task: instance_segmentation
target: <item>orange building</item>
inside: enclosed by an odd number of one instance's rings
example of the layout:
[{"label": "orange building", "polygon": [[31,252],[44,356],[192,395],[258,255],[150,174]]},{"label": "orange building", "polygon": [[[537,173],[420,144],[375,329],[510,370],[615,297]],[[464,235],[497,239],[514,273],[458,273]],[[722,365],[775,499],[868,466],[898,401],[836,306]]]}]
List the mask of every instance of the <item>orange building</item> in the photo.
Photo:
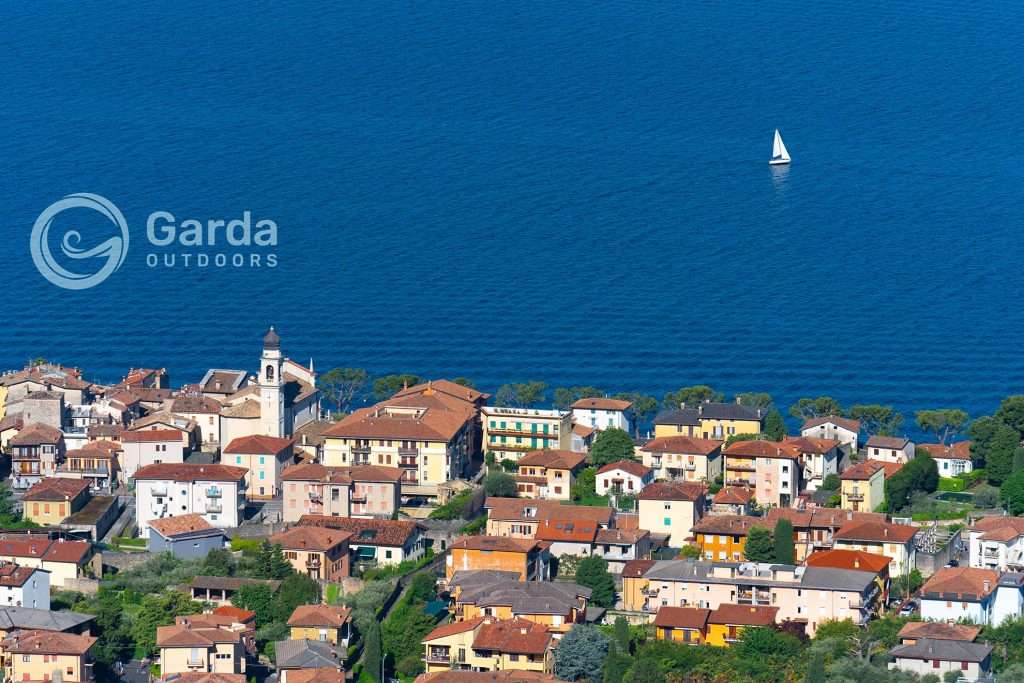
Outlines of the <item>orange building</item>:
[{"label": "orange building", "polygon": [[517,461],[518,471],[515,477],[519,496],[525,498],[539,498],[559,500],[569,500],[571,487],[576,473],[582,468],[585,458],[583,454],[565,450],[537,450],[524,455]]},{"label": "orange building", "polygon": [[518,573],[520,581],[549,580],[549,544],[531,539],[488,536],[464,536],[455,540],[449,547],[449,552],[446,558],[446,579],[450,579],[456,571],[483,570],[509,571]]},{"label": "orange building", "polygon": [[695,542],[701,553],[702,558],[709,561],[731,562],[744,560],[744,551],[747,535],[750,529],[756,526],[770,528],[763,518],[739,515],[716,515],[703,517],[693,528]]}]

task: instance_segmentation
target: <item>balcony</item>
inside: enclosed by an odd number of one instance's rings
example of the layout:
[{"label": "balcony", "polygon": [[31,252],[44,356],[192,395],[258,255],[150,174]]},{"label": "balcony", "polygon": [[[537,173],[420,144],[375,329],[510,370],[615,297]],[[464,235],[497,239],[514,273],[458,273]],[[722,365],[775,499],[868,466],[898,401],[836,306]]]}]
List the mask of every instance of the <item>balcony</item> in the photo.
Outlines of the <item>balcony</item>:
[{"label": "balcony", "polygon": [[319,555],[310,555],[306,561],[306,565],[307,569],[319,569],[321,566],[321,560]]},{"label": "balcony", "polygon": [[314,492],[309,492],[308,497],[311,502],[318,504],[322,504],[323,500],[322,494]]},{"label": "balcony", "polygon": [[453,661],[450,653],[447,648],[435,648],[428,652],[424,660],[425,662],[434,664],[451,665]]},{"label": "balcony", "polygon": [[364,492],[360,493],[353,493],[350,499],[352,503],[360,503],[365,504],[367,501],[367,494]]},{"label": "balcony", "polygon": [[368,457],[371,450],[369,446],[362,446],[358,447],[352,447],[352,453],[357,456],[364,456]]},{"label": "balcony", "polygon": [[690,463],[688,463],[684,465],[683,469],[687,471],[694,471],[697,469],[696,464]]},{"label": "balcony", "polygon": [[206,507],[206,512],[211,513],[219,513],[223,511],[223,505],[218,501],[208,501]]},{"label": "balcony", "polygon": [[209,488],[205,491],[207,498],[219,498],[223,495],[219,488]]},{"label": "balcony", "polygon": [[419,456],[420,452],[420,448],[412,448],[398,447],[398,456],[404,458],[408,457],[415,458]]},{"label": "balcony", "polygon": [[159,485],[153,486],[150,490],[151,496],[162,497],[166,497],[168,493],[168,489],[166,485]]},{"label": "balcony", "polygon": [[199,659],[193,659],[192,657],[188,657],[187,664],[188,668],[205,668],[206,664],[205,660]]},{"label": "balcony", "polygon": [[730,462],[726,467],[727,472],[756,472],[756,467],[752,465],[740,464],[734,464]]},{"label": "balcony", "polygon": [[415,469],[419,466],[415,460],[410,461],[403,458],[399,463],[399,467],[402,468]]},{"label": "balcony", "polygon": [[641,590],[641,592],[644,596],[651,597],[656,597],[659,595],[660,589],[656,587],[646,587]]},{"label": "balcony", "polygon": [[756,486],[756,480],[752,478],[748,479],[726,479],[725,484],[729,486],[752,487]]},{"label": "balcony", "polygon": [[864,500],[864,494],[860,493],[851,493],[847,495],[847,500],[855,502],[860,502]]}]

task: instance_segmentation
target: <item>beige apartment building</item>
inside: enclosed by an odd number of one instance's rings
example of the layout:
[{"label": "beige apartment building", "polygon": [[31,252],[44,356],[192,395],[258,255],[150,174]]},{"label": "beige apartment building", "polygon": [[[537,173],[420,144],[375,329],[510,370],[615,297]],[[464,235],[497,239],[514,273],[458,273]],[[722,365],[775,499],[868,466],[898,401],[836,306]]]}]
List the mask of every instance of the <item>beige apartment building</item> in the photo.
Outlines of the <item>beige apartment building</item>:
[{"label": "beige apartment building", "polygon": [[282,472],[294,462],[293,439],[262,435],[250,435],[233,439],[224,449],[221,456],[221,464],[246,468],[246,498],[254,500],[270,500],[276,498],[281,493]]},{"label": "beige apartment building", "polygon": [[712,563],[690,560],[666,560],[628,563],[623,573],[623,597],[625,609],[654,614],[663,606],[706,608],[713,610],[724,604],[763,605],[778,607],[778,622],[790,620],[806,624],[806,633],[812,636],[821,623],[832,620],[850,620],[857,624],[865,624],[880,607],[880,592],[875,572],[817,567],[748,563]]},{"label": "beige apartment building", "polygon": [[61,681],[65,683],[87,683],[94,680],[92,650],[97,639],[91,636],[41,630],[19,630],[12,633],[1,643],[4,655],[3,668],[6,681]]},{"label": "beige apartment building", "polygon": [[388,400],[354,412],[323,432],[323,464],[332,467],[345,467],[355,465],[373,465],[399,468],[404,473],[401,480],[403,495],[438,496],[440,484],[465,476],[470,461],[478,452],[479,438],[477,420],[479,405],[486,395],[450,382],[438,381],[404,390]]},{"label": "beige apartment building", "polygon": [[509,460],[518,461],[521,456],[528,452],[545,449],[556,450],[569,450],[572,442],[572,411],[486,406],[481,409],[481,418],[483,426],[483,447],[485,452],[493,453],[496,460]]},{"label": "beige apartment building", "polygon": [[561,450],[541,450],[529,453],[518,460],[518,470],[515,478],[519,497],[557,500],[571,500],[571,487],[577,472],[584,466],[585,454]]},{"label": "beige apartment building", "polygon": [[286,469],[283,474],[283,521],[295,522],[307,514],[341,517],[370,517],[391,518],[400,506],[403,472],[400,468],[374,465],[360,465],[344,467],[330,467],[316,463],[304,463]]},{"label": "beige apartment building", "polygon": [[654,471],[656,480],[681,480],[697,482],[711,482],[721,475],[723,460],[721,452],[723,441],[678,435],[658,437],[651,440],[640,448],[643,464]]},{"label": "beige apartment building", "polygon": [[176,673],[203,672],[232,674],[245,673],[246,660],[241,631],[219,628],[194,628],[188,624],[175,624],[168,626],[157,627],[156,643],[160,652],[160,663],[161,677]]}]

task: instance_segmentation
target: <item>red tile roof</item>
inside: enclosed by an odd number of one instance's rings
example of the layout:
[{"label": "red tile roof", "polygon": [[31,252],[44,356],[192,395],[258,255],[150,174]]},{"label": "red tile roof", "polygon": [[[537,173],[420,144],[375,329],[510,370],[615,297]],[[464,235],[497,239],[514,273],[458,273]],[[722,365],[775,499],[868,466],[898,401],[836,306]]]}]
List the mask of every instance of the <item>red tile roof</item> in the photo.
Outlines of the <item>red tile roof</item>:
[{"label": "red tile roof", "polygon": [[883,470],[883,478],[887,478],[891,476],[901,468],[903,464],[873,460],[869,459],[860,462],[846,469],[840,474],[840,478],[844,480],[850,480],[863,481],[868,480],[876,474],[879,470]]},{"label": "red tile roof", "polygon": [[630,560],[625,563],[621,574],[622,578],[638,578],[643,576],[656,562],[655,560]]},{"label": "red tile roof", "polygon": [[248,468],[216,464],[176,463],[160,463],[144,466],[138,469],[134,476],[134,480],[171,480],[181,482],[204,481],[214,481],[235,482],[243,480]]},{"label": "red tile roof", "polygon": [[328,668],[300,669],[289,671],[287,677],[288,683],[344,683],[347,679],[339,661],[339,668]]},{"label": "red tile roof", "polygon": [[298,526],[322,527],[351,533],[350,544],[356,546],[378,546],[403,547],[422,530],[420,525],[413,521],[339,517],[307,514],[300,517]]},{"label": "red tile roof", "polygon": [[484,621],[483,617],[476,618],[443,624],[436,627],[422,639],[425,642],[446,637],[460,633],[471,631]]},{"label": "red tile roof", "polygon": [[711,613],[710,609],[687,607],[662,606],[658,610],[654,622],[656,627],[699,630],[703,631],[707,624],[708,619]]},{"label": "red tile roof", "polygon": [[584,454],[566,450],[546,450],[533,451],[524,455],[517,460],[517,466],[532,466],[549,468],[574,469],[582,464],[585,459]]},{"label": "red tile roof", "polygon": [[891,559],[885,556],[869,553],[863,551],[842,549],[832,549],[814,552],[805,558],[805,565],[813,567],[823,567],[874,572],[879,573],[887,569]]},{"label": "red tile roof", "polygon": [[156,519],[151,520],[148,524],[150,528],[155,529],[161,536],[168,538],[197,531],[203,531],[215,528],[205,520],[201,514],[189,514]]},{"label": "red tile roof", "polygon": [[0,586],[19,587],[23,586],[37,570],[36,568],[20,566],[9,562],[0,562]]},{"label": "red tile roof", "polygon": [[753,499],[754,493],[749,487],[725,487],[715,494],[712,500],[714,504],[723,505],[746,505]]},{"label": "red tile roof", "polygon": [[45,532],[24,534],[18,533],[0,534],[0,557],[23,558],[42,559],[49,562],[58,562],[82,564],[89,556],[92,546],[90,542],[82,541],[51,540]]},{"label": "red tile roof", "polygon": [[671,436],[667,437],[659,437],[647,442],[640,450],[647,452],[709,455],[722,447],[724,441],[704,439],[686,436]]},{"label": "red tile roof", "polygon": [[288,626],[305,627],[320,627],[341,628],[351,617],[351,610],[344,607],[320,604],[314,605],[299,605],[293,612],[287,622]]},{"label": "red tile roof", "polygon": [[213,609],[213,614],[228,617],[233,619],[238,623],[245,624],[255,619],[256,613],[252,611],[239,608],[232,605],[223,605]]},{"label": "red tile roof", "polygon": [[925,449],[932,458],[939,459],[971,460],[971,441],[961,441],[955,443],[946,445],[936,444],[917,444],[914,449]]},{"label": "red tile roof", "polygon": [[151,442],[180,442],[182,439],[182,431],[171,429],[144,429],[135,431],[126,431],[122,433],[121,438],[123,442],[134,443]]},{"label": "red tile roof", "polygon": [[900,525],[883,522],[851,522],[839,528],[833,535],[833,540],[863,541],[880,542],[906,543],[913,539],[918,530],[916,526]]},{"label": "red tile roof", "polygon": [[224,449],[224,454],[251,454],[276,455],[283,452],[290,452],[294,439],[273,437],[266,435],[250,435],[233,439]]},{"label": "red tile roof", "polygon": [[372,465],[356,465],[344,467],[330,467],[317,463],[307,462],[288,467],[282,473],[282,479],[286,481],[308,481],[338,483],[365,482],[400,482],[402,475],[402,469],[395,467]]},{"label": "red tile roof", "polygon": [[927,597],[931,595],[940,596],[948,596],[955,595],[959,598],[968,598],[981,599],[992,593],[997,587],[1000,575],[998,571],[986,569],[967,567],[954,567],[950,568],[942,568],[929,578],[922,588],[922,596]]},{"label": "red tile roof", "polygon": [[3,642],[3,649],[12,654],[33,654],[82,655],[89,651],[96,642],[97,638],[85,635],[41,630],[21,630],[12,632]]},{"label": "red tile roof", "polygon": [[701,484],[693,482],[655,482],[644,487],[638,496],[639,500],[689,501],[695,502],[701,499],[705,493],[705,487]]},{"label": "red tile roof", "polygon": [[836,416],[823,416],[809,419],[802,425],[801,429],[805,430],[819,426],[824,424],[831,423],[844,428],[855,433],[859,433],[861,426],[860,421]]},{"label": "red tile roof", "polygon": [[484,503],[489,519],[504,521],[538,521],[545,518],[578,521],[591,521],[604,526],[610,525],[615,510],[605,506],[590,506],[562,505],[558,501],[536,500],[517,498],[487,497]]},{"label": "red tile roof", "polygon": [[592,398],[582,398],[574,402],[571,406],[572,409],[589,409],[611,411],[625,411],[632,407],[632,402],[624,400],[620,400],[611,398],[594,397]]},{"label": "red tile roof", "polygon": [[751,528],[756,527],[771,528],[771,524],[763,518],[743,515],[709,515],[700,519],[692,528],[693,533],[741,536],[745,536]]},{"label": "red tile roof", "polygon": [[780,607],[770,606],[754,606],[724,603],[712,612],[708,619],[708,623],[724,625],[751,626],[769,626],[773,624]]},{"label": "red tile roof", "polygon": [[800,452],[795,446],[786,442],[778,442],[763,440],[749,440],[747,441],[736,441],[725,448],[724,454],[745,457],[775,458],[796,459],[800,458]]},{"label": "red tile roof", "polygon": [[607,464],[597,470],[598,475],[620,470],[627,473],[642,479],[646,477],[652,473],[652,469],[634,460],[627,460],[623,459],[618,461]]},{"label": "red tile roof", "polygon": [[30,501],[58,501],[73,500],[84,492],[88,491],[89,485],[88,481],[81,479],[57,478],[44,478],[32,486],[25,494],[23,500]]},{"label": "red tile roof", "polygon": [[53,445],[58,444],[64,436],[60,430],[41,423],[31,423],[22,428],[17,434],[9,439],[8,444],[14,446]]},{"label": "red tile roof", "polygon": [[176,624],[157,627],[156,642],[159,647],[208,647],[216,643],[223,643],[240,642],[242,632],[219,628],[193,628],[187,624]]},{"label": "red tile roof", "polygon": [[[246,683],[246,678],[244,674],[215,673],[195,671],[191,672],[168,674],[163,676],[159,679],[161,683]],[[288,679],[291,680],[293,674],[298,672],[291,672]]]},{"label": "red tile roof", "polygon": [[475,536],[462,536],[455,539],[450,545],[450,549],[467,549],[522,553],[528,553],[540,547],[536,540],[494,536],[479,535]]},{"label": "red tile roof", "polygon": [[981,627],[963,624],[952,624],[941,622],[908,622],[898,633],[899,639],[918,639],[927,638],[935,640],[952,640],[968,642],[973,642],[981,632]]},{"label": "red tile roof", "polygon": [[783,442],[798,449],[801,453],[824,454],[839,447],[840,442],[836,440],[824,438],[804,437],[796,437],[786,436]]},{"label": "red tile roof", "polygon": [[592,544],[596,538],[597,530],[597,525],[591,522],[577,523],[546,519],[539,523],[535,536],[537,540],[556,542],[578,542]]},{"label": "red tile roof", "polygon": [[347,532],[312,526],[297,526],[269,537],[272,544],[280,544],[285,550],[309,550],[325,552],[337,546],[344,544],[350,540],[353,535]]},{"label": "red tile roof", "polygon": [[487,650],[508,653],[542,655],[548,648],[553,636],[545,625],[522,619],[499,620],[490,622],[486,619],[477,632],[472,645],[474,650]]}]

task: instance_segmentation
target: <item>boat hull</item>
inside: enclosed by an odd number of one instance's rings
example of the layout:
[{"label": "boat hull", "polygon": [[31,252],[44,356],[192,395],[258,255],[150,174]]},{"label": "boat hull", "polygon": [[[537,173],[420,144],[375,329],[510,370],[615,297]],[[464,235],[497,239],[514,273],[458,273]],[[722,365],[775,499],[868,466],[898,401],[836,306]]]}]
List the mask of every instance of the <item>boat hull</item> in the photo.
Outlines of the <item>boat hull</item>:
[{"label": "boat hull", "polygon": [[790,160],[782,159],[773,159],[769,161],[769,165],[786,165],[790,164]]}]

